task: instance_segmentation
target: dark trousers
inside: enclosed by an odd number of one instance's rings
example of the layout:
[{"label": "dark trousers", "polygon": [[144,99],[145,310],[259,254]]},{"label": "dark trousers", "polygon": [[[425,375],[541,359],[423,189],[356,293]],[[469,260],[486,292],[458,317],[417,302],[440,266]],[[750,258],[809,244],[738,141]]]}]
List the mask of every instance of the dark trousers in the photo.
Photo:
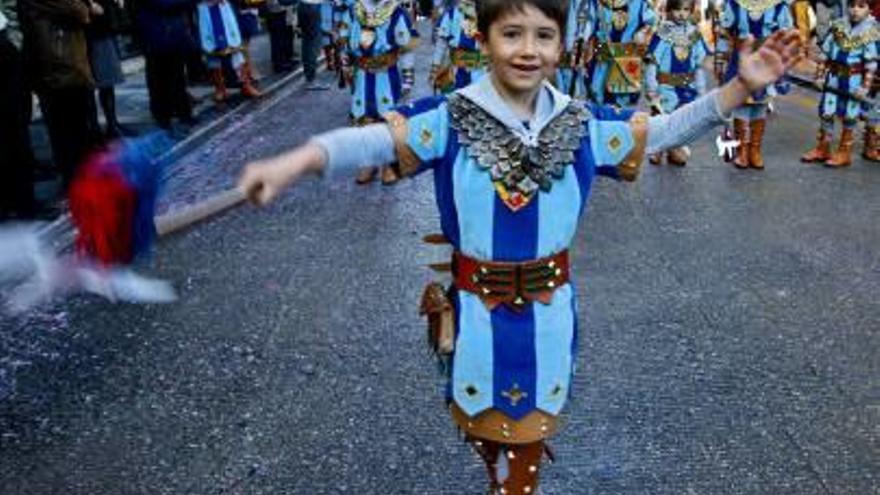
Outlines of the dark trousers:
[{"label": "dark trousers", "polygon": [[20,51],[6,38],[5,33],[0,33],[0,117],[0,173],[0,214],[15,213],[27,216],[32,215],[34,207],[33,184],[33,167],[34,163],[28,126],[30,118],[29,107],[31,103],[30,93],[26,90]]},{"label": "dark trousers", "polygon": [[267,19],[267,25],[270,39],[271,57],[273,69],[277,71],[292,68],[294,33],[293,27],[286,22],[286,12],[279,12],[277,13],[269,13]]},{"label": "dark trousers", "polygon": [[170,126],[172,118],[176,118],[187,120],[192,118],[192,106],[186,88],[186,66],[188,53],[158,53],[154,52],[146,54],[146,76],[150,102],[150,109],[153,116],[160,127],[166,128]]},{"label": "dark trousers", "polygon": [[306,80],[310,82],[314,80],[316,76],[318,54],[321,42],[321,6],[318,4],[311,4],[300,2],[298,6],[298,22],[302,35],[302,55],[304,71]]},{"label": "dark trousers", "polygon": [[40,91],[38,95],[45,122],[48,129],[54,162],[61,173],[65,190],[75,175],[77,169],[94,145],[93,136],[90,135],[90,116],[93,99],[93,89],[86,87],[50,89]]}]

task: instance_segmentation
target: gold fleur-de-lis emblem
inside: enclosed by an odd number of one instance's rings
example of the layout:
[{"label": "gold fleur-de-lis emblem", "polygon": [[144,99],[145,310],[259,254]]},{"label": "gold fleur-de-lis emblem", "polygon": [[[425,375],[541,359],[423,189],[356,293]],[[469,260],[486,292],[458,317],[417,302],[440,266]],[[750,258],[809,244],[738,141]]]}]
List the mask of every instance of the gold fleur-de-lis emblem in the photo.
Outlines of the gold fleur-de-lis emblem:
[{"label": "gold fleur-de-lis emblem", "polygon": [[518,384],[514,382],[512,389],[508,391],[504,391],[500,394],[504,397],[510,400],[512,406],[517,407],[518,402],[528,397],[528,394],[520,389]]}]

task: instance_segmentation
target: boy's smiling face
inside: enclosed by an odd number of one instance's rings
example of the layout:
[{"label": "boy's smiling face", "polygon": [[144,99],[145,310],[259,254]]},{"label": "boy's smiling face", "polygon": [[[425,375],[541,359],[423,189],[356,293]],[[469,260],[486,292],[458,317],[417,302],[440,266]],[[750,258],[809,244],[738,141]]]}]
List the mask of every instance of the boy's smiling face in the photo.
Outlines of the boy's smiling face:
[{"label": "boy's smiling face", "polygon": [[482,49],[491,61],[492,72],[496,82],[502,85],[505,92],[512,95],[537,91],[545,77],[553,73],[559,60],[562,48],[560,27],[555,21],[533,6],[526,4],[522,10],[513,9],[503,15],[490,25],[488,32],[482,41]]}]

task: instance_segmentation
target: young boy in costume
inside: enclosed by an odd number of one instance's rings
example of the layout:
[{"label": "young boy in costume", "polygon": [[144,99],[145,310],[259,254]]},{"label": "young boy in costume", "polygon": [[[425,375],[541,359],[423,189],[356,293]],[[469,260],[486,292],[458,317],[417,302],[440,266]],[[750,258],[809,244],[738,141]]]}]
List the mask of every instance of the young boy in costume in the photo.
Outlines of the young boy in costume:
[{"label": "young boy in costume", "polygon": [[465,87],[485,74],[486,62],[482,54],[478,37],[475,0],[458,0],[443,12],[439,23],[432,62],[431,79],[435,92],[446,93]]},{"label": "young boy in costume", "polygon": [[[344,64],[352,90],[352,98],[350,114],[353,123],[360,126],[379,121],[385,113],[389,112],[399,103],[402,96],[403,82],[400,57],[411,47],[412,35],[412,23],[407,11],[398,0],[357,0],[351,8],[343,11],[339,26],[340,42],[345,49]],[[361,170],[356,181],[360,184],[372,183],[379,171],[378,167],[370,166]],[[399,179],[393,166],[382,167],[382,184],[392,184]]]},{"label": "young boy in costume", "polygon": [[[868,106],[860,100],[869,95],[878,65],[878,44],[880,40],[880,25],[871,14],[868,0],[851,0],[848,5],[848,20],[840,19],[833,21],[821,45],[825,60],[821,66],[826,73],[824,79],[824,90],[818,107],[821,123],[816,146],[801,157],[803,162],[810,163],[820,162],[830,167],[844,167],[851,164],[851,152],[859,119],[864,118],[869,110]],[[876,132],[873,126],[866,125],[864,153],[869,156],[877,152],[878,145]],[[843,128],[836,153],[831,151],[835,118],[840,118]]]},{"label": "young boy in costume", "polygon": [[[694,0],[666,0],[666,17],[659,25],[650,42],[647,55],[646,76],[646,85],[648,102],[656,113],[670,113],[676,109],[694,100],[700,94],[705,92],[706,78],[701,66],[709,52],[709,48],[693,18],[694,12]],[[669,150],[667,157],[670,164],[684,167],[689,157],[686,147]],[[659,165],[662,161],[662,155],[651,155],[650,160],[652,164]]]},{"label": "young boy in costume", "polygon": [[234,10],[228,0],[203,0],[198,5],[198,24],[202,49],[205,53],[211,79],[214,86],[214,100],[218,103],[224,102],[228,97],[223,70],[223,63],[229,63],[234,69],[239,71],[241,82],[241,92],[245,97],[254,98],[261,96],[260,92],[254,87],[250,76],[251,74],[246,63],[245,50]]},{"label": "young boy in costume", "polygon": [[600,104],[611,104],[626,108],[636,107],[642,92],[643,70],[643,59],[648,42],[657,19],[652,0],[595,0],[594,5],[595,43],[594,56],[591,62],[590,97],[593,102]]},{"label": "young boy in costume", "polygon": [[668,115],[654,116],[602,106],[591,107],[556,90],[545,78],[552,75],[561,54],[567,11],[559,0],[483,0],[479,3],[478,26],[491,69],[487,77],[450,95],[424,99],[386,113],[381,124],[331,131],[284,155],[247,166],[238,188],[261,205],[269,202],[306,174],[356,168],[361,162],[388,163],[397,160],[404,176],[432,170],[443,233],[454,249],[451,302],[442,302],[442,292],[426,298],[425,310],[439,321],[435,348],[451,354],[447,405],[456,423],[486,463],[492,493],[535,494],[545,441],[555,433],[559,414],[569,394],[574,364],[577,322],[568,253],[593,182],[599,175],[621,180],[635,180],[644,154],[679,146],[718,125],[752,93],[779,79],[799,55],[798,33],[780,31],[754,52],[746,46],[740,56],[739,75],[721,88]]},{"label": "young boy in costume", "polygon": [[589,44],[594,31],[592,7],[594,3],[590,0],[571,0],[569,4],[564,43],[564,48],[556,74],[556,88],[574,98],[586,98],[587,93],[585,72],[590,48]]},{"label": "young boy in costume", "polygon": [[[758,46],[777,31],[790,29],[794,27],[790,4],[791,0],[727,0],[720,18],[722,39],[716,41],[722,45],[722,51],[730,55],[724,79],[726,81],[737,76],[738,70],[738,48],[746,44]],[[733,162],[736,167],[742,169],[750,168],[762,170],[764,166],[762,146],[768,109],[772,96],[788,93],[789,84],[781,81],[764,90],[753,94],[746,105],[736,111],[734,117],[734,137],[740,144]]]}]

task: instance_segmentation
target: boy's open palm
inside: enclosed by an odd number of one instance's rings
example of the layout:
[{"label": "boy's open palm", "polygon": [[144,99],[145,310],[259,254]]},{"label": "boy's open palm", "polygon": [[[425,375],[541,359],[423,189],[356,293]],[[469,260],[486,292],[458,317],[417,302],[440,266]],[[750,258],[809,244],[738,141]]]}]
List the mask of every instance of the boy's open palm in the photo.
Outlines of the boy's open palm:
[{"label": "boy's open palm", "polygon": [[797,30],[782,30],[775,33],[765,40],[763,44],[755,50],[751,41],[744,43],[739,52],[740,59],[738,76],[751,92],[755,92],[763,89],[780,79],[801,58],[801,40]]}]

